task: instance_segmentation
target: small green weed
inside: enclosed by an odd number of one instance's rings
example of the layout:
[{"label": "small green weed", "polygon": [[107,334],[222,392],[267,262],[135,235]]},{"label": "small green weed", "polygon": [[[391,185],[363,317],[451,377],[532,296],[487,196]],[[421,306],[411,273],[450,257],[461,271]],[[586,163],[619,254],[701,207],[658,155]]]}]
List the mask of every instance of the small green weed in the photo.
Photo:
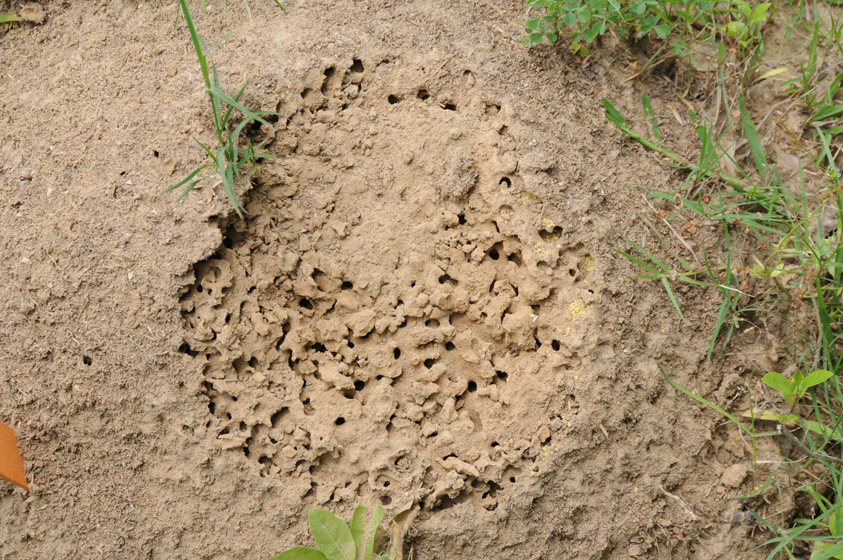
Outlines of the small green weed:
[{"label": "small green weed", "polygon": [[803,376],[802,372],[797,370],[792,380],[785,377],[777,372],[771,372],[765,375],[762,379],[764,383],[775,390],[780,391],[791,408],[791,413],[799,401],[810,388],[820,384],[831,378],[834,374],[827,370],[817,370],[806,376]]},{"label": "small green weed", "polygon": [[[263,158],[274,157],[273,154],[260,152],[265,141],[254,146],[247,140],[245,148],[241,144],[240,136],[246,127],[255,122],[268,126],[272,126],[262,117],[276,114],[268,111],[251,111],[241,104],[240,100],[249,82],[243,85],[236,95],[230,96],[223,92],[220,86],[215,64],[207,58],[206,53],[209,49],[197,32],[190,12],[186,0],[179,0],[198,60],[211,105],[217,141],[216,147],[208,146],[195,139],[212,161],[190,172],[183,180],[167,189],[165,193],[186,186],[178,199],[183,200],[195,186],[205,179],[218,175],[229,200],[238,216],[243,217],[245,212],[235,192],[235,187],[246,170],[254,170],[258,161]],[[233,118],[235,109],[245,117],[235,127]]]},{"label": "small green weed", "polygon": [[410,507],[397,514],[388,524],[388,536],[379,526],[385,515],[382,506],[378,505],[372,513],[371,519],[367,522],[369,511],[368,507],[360,506],[355,509],[350,526],[327,510],[311,510],[308,517],[311,534],[318,548],[302,547],[295,547],[269,559],[270,560],[402,560],[402,549],[406,533],[419,511],[418,503],[414,501]]},{"label": "small green weed", "polygon": [[0,14],[0,24],[14,22],[21,21],[21,18],[17,16],[5,14]]}]

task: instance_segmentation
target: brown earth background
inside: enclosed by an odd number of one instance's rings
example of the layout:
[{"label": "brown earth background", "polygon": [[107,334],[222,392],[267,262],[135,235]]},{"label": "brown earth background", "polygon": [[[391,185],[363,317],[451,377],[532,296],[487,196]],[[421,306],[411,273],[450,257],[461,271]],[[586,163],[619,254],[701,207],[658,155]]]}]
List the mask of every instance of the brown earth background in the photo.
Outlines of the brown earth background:
[{"label": "brown earth background", "polygon": [[[751,451],[733,428],[666,384],[661,370],[702,396],[731,405],[753,370],[775,367],[780,355],[774,335],[763,329],[745,330],[722,361],[704,359],[719,301],[715,291],[679,289],[684,322],[658,285],[628,279],[635,270],[613,251],[623,235],[654,246],[640,216],[653,213],[641,190],[674,190],[683,180],[604,120],[600,98],[608,97],[627,114],[639,116],[642,91],[652,96],[665,136],[679,150],[692,151],[696,133],[672,117],[680,84],[662,71],[625,82],[644,55],[609,37],[600,52],[584,62],[559,48],[528,51],[519,44],[528,7],[517,2],[423,0],[416,2],[285,2],[286,13],[263,1],[251,0],[251,20],[240,2],[214,2],[206,16],[193,6],[198,27],[210,44],[225,36],[213,53],[223,86],[232,92],[248,78],[247,104],[282,114],[272,126],[249,131],[278,156],[263,163],[244,197],[247,219],[235,217],[218,185],[208,182],[180,203],[163,191],[203,161],[192,136],[211,142],[210,112],[190,39],[175,2],[114,0],[41,3],[43,22],[4,26],[0,36],[0,241],[4,253],[0,293],[0,420],[16,428],[33,493],[0,487],[0,559],[143,558],[261,559],[307,541],[306,513],[324,507],[347,519],[356,504],[383,504],[389,516],[418,498],[424,506],[409,535],[413,558],[754,558],[762,553],[744,553],[764,538],[739,497],[757,480],[745,475]],[[719,254],[717,227],[679,222],[692,246]],[[760,458],[775,460],[773,443],[765,443]]]}]

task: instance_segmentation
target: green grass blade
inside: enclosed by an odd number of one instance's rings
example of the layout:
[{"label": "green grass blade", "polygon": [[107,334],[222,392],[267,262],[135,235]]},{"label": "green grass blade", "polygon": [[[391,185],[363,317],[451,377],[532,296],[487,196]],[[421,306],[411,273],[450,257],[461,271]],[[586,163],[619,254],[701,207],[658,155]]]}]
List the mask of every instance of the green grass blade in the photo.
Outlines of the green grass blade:
[{"label": "green grass blade", "polygon": [[818,278],[816,288],[817,307],[821,330],[824,355],[829,362],[833,361],[832,352],[834,337],[831,325],[832,320],[827,308],[823,291]]},{"label": "green grass blade", "polygon": [[[202,48],[201,40],[195,28],[191,14],[187,4],[186,0],[179,0],[191,37],[195,49],[202,73],[205,84],[207,89],[210,89],[211,85],[207,61]],[[204,9],[204,0],[202,3],[203,11]]]},{"label": "green grass blade", "polygon": [[[235,95],[233,99],[238,102],[242,96],[248,84],[248,79],[243,85],[236,95]],[[234,108],[234,106],[230,105],[224,116],[223,121],[227,123]],[[239,137],[239,134],[234,135]]]},{"label": "green grass blade", "polygon": [[204,169],[214,166],[207,164],[197,168],[181,181],[163,191],[163,193],[167,193],[177,189],[183,185],[187,183],[192,179]]},{"label": "green grass blade", "polygon": [[661,281],[668,296],[674,307],[682,320],[684,320],[684,317],[678,303],[676,298],[672,290],[666,277],[662,277]]},{"label": "green grass blade", "polygon": [[662,272],[651,266],[647,263],[629,253],[613,248],[612,250],[638,265],[646,270],[652,274],[652,278],[659,278],[663,276]]},{"label": "green grass blade", "polygon": [[767,168],[767,162],[763,147],[752,119],[746,107],[743,93],[742,91],[739,100],[740,118],[744,131],[756,169],[761,177],[763,177]]},{"label": "green grass blade", "polygon": [[642,96],[642,104],[646,115],[649,119],[651,123],[653,134],[653,136],[661,146],[662,139],[655,114],[649,97],[645,92]]},{"label": "green grass blade", "polygon": [[679,391],[707,407],[717,412],[734,423],[743,431],[751,437],[755,435],[753,431],[741,422],[736,417],[710,401],[686,389],[679,385],[666,374],[662,370],[662,374],[669,384]]},{"label": "green grass blade", "polygon": [[23,21],[20,17],[12,15],[6,14],[0,14],[0,24],[12,22]]},{"label": "green grass blade", "polygon": [[250,119],[261,123],[270,127],[270,123],[262,118],[259,113],[254,112],[248,109],[226,94],[217,86],[216,86],[211,89],[212,94],[229,105],[234,107]]}]

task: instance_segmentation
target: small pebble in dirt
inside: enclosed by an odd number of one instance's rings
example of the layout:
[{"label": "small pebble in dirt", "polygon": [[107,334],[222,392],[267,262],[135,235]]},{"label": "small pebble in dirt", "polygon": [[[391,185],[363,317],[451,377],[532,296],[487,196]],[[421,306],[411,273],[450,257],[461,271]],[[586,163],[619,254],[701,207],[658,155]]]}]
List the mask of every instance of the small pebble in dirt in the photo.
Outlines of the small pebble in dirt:
[{"label": "small pebble in dirt", "polygon": [[742,483],[746,476],[748,470],[745,463],[739,463],[726,468],[721,476],[721,483],[728,488],[738,488]]},{"label": "small pebble in dirt", "polygon": [[45,19],[45,15],[43,7],[38,4],[32,3],[22,5],[20,9],[20,17],[27,22],[39,24],[43,23]]}]

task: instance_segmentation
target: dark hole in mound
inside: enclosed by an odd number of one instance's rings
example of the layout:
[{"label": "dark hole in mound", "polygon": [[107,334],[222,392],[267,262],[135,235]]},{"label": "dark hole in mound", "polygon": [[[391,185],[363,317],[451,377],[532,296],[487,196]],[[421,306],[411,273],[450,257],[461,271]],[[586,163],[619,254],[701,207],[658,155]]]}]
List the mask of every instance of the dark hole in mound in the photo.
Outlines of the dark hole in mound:
[{"label": "dark hole in mound", "polygon": [[387,99],[388,99],[389,104],[397,104],[399,101],[398,97],[394,95],[389,95]]},{"label": "dark hole in mound", "polygon": [[508,375],[507,372],[501,371],[496,371],[496,375],[499,379],[503,380],[507,379]]},{"label": "dark hole in mound", "polygon": [[401,355],[401,351],[400,348],[394,348],[393,353],[394,359],[399,359]]},{"label": "dark hole in mound", "polygon": [[183,342],[179,347],[178,350],[179,352],[187,354],[192,357],[196,357],[198,354],[198,352],[193,350],[187,342]]},{"label": "dark hole in mound", "polygon": [[435,363],[435,360],[429,358],[424,361],[424,365],[427,369],[431,369]]},{"label": "dark hole in mound", "polygon": [[477,386],[476,382],[472,381],[471,380],[468,384],[468,391],[473,393],[474,392],[477,390]]},{"label": "dark hole in mound", "polygon": [[355,73],[361,73],[364,71],[364,67],[362,61],[358,59],[354,59],[352,65],[349,69],[350,72]]},{"label": "dark hole in mound", "polygon": [[354,382],[354,386],[355,390],[359,391],[363,390],[365,386],[365,382],[361,380],[355,380]]},{"label": "dark hole in mound", "polygon": [[512,182],[510,178],[506,177],[502,177],[499,183],[499,184],[507,187],[511,187]]},{"label": "dark hole in mound", "polygon": [[451,342],[446,342],[445,346],[446,350],[451,351],[455,349],[455,345]]},{"label": "dark hole in mound", "polygon": [[88,356],[83,356],[83,364],[87,366],[93,365],[92,364],[92,358]]},{"label": "dark hole in mound", "polygon": [[343,417],[339,417],[335,420],[335,424],[338,426],[342,425],[345,423],[345,419]]},{"label": "dark hole in mound", "polygon": [[452,111],[456,111],[456,105],[451,103],[447,103],[442,107],[446,110]]},{"label": "dark hole in mound", "polygon": [[425,89],[420,89],[417,94],[417,98],[424,100],[428,99],[430,96],[427,90]]},{"label": "dark hole in mound", "polygon": [[306,309],[311,310],[313,309],[313,306],[311,302],[306,298],[302,298],[299,302],[299,306]]},{"label": "dark hole in mound", "polygon": [[559,226],[555,226],[550,232],[543,230],[540,231],[540,236],[545,242],[549,242],[557,239],[561,236],[563,232],[563,228]]},{"label": "dark hole in mound", "polygon": [[554,351],[559,351],[561,347],[561,345],[559,341],[555,339],[551,341],[551,346]]},{"label": "dark hole in mound", "polygon": [[349,281],[344,281],[341,285],[341,289],[344,290],[349,290],[353,289],[353,283]]}]

